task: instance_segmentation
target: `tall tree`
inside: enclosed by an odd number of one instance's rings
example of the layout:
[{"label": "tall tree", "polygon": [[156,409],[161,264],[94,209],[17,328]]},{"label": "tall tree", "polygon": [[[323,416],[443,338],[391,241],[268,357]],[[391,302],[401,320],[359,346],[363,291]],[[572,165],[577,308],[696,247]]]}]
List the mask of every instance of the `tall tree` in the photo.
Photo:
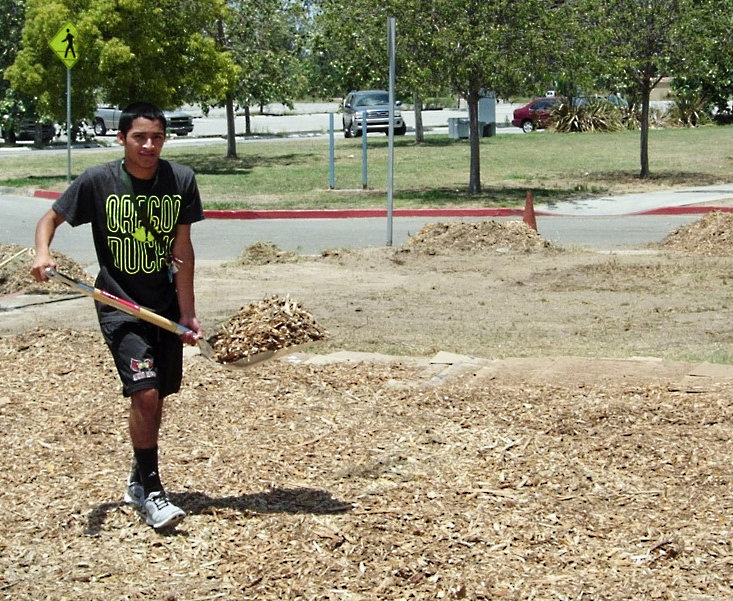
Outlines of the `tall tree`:
[{"label": "tall tree", "polygon": [[586,0],[558,0],[551,4],[547,10],[538,15],[535,30],[540,38],[541,50],[535,54],[536,62],[534,68],[528,71],[522,88],[527,91],[540,92],[552,89],[569,98],[595,90],[599,79],[605,72],[604,56],[599,52],[597,12],[589,10]]},{"label": "tall tree", "polygon": [[13,87],[38,99],[39,112],[62,121],[65,117],[65,66],[49,49],[48,43],[64,23],[72,21],[78,30],[77,47],[80,57],[72,72],[72,107],[75,120],[91,116],[99,100],[122,105],[132,100],[147,100],[168,108],[210,97],[223,97],[227,89],[232,89],[238,74],[237,68],[215,40],[216,22],[224,9],[223,0],[157,0],[154,4],[143,0],[93,0],[80,4],[71,0],[28,0],[21,48],[5,75]]},{"label": "tall tree", "polygon": [[446,84],[444,74],[440,72],[434,46],[432,45],[430,28],[425,26],[431,17],[430,6],[422,0],[391,0],[389,11],[396,19],[397,37],[396,41],[397,55],[397,64],[401,89],[411,91],[415,121],[415,140],[418,144],[424,141],[424,132],[422,122],[422,110],[423,98],[431,94],[448,94],[452,92]]},{"label": "tall tree", "polygon": [[[24,21],[25,4],[24,0],[0,0],[0,32],[3,32],[0,38],[0,74],[14,62],[21,39],[21,34]],[[2,97],[9,86],[7,82],[0,78],[0,97]]]},{"label": "tall tree", "polygon": [[696,2],[692,0],[601,0],[601,2],[589,2],[588,14],[595,15],[595,21],[599,26],[599,41],[615,72],[625,77],[641,98],[640,178],[645,179],[650,176],[648,145],[649,135],[650,97],[652,91],[664,76],[672,76],[684,61],[689,49],[688,44],[690,29],[686,26],[696,11]]},{"label": "tall tree", "polygon": [[434,0],[429,7],[430,15],[426,21],[436,58],[436,71],[441,73],[452,89],[467,101],[469,116],[470,165],[469,180],[469,194],[481,194],[480,161],[480,137],[478,117],[478,104],[482,89],[493,91],[499,97],[508,97],[519,89],[533,65],[533,58],[542,46],[541,41],[535,30],[534,23],[553,3],[549,0]]}]

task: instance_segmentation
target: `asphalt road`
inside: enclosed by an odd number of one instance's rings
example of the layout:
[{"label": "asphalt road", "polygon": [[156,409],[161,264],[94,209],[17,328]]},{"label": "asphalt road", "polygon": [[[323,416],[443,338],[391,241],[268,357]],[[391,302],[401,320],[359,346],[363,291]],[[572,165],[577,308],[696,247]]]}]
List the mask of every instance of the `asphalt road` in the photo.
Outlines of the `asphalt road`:
[{"label": "asphalt road", "polygon": [[[283,249],[306,255],[320,254],[324,250],[343,248],[362,248],[388,245],[389,227],[386,217],[335,219],[315,218],[239,220],[208,219],[193,226],[192,234],[198,258],[204,260],[232,260],[246,248],[257,242],[270,242]],[[643,248],[650,243],[661,241],[666,235],[678,227],[699,219],[699,214],[683,215],[623,216],[607,216],[557,215],[536,217],[539,232],[545,238],[563,246],[576,246],[599,251],[620,251]],[[0,242],[32,246],[36,221],[52,205],[50,200],[26,196],[12,195],[0,192]],[[91,265],[96,261],[88,225],[72,228],[64,224],[57,232],[52,246],[84,265]],[[439,221],[474,220],[479,218],[395,217],[392,223],[392,247],[401,246],[426,223]],[[489,217],[497,220],[518,219],[518,217]]]}]

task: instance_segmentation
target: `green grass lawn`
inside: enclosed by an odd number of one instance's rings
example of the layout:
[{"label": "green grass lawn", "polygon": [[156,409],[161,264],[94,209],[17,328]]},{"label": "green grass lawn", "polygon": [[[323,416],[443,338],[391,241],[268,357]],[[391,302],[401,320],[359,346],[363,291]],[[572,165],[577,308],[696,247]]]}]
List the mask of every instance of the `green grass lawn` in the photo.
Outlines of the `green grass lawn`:
[{"label": "green grass lawn", "polygon": [[[603,194],[643,191],[682,185],[706,185],[733,180],[733,126],[710,126],[693,129],[676,128],[650,131],[649,154],[652,178],[640,181],[640,132],[565,134],[544,131],[527,135],[500,135],[480,140],[482,195],[468,195],[470,145],[467,140],[453,140],[444,135],[429,135],[424,143],[417,145],[412,137],[395,139],[394,202],[397,208],[469,206],[515,206],[523,203],[530,189],[537,203]],[[190,165],[197,172],[200,189],[207,208],[285,209],[290,208],[364,208],[385,206],[387,174],[387,137],[376,133],[368,138],[367,166],[368,188],[362,190],[362,139],[335,139],[335,188],[329,190],[329,148],[327,139],[294,138],[238,143],[238,159],[226,159],[223,141],[197,146],[167,146],[164,157]],[[0,157],[0,186],[62,190],[66,183],[66,153],[59,150]],[[90,166],[122,155],[118,147],[72,152],[72,176]]]}]

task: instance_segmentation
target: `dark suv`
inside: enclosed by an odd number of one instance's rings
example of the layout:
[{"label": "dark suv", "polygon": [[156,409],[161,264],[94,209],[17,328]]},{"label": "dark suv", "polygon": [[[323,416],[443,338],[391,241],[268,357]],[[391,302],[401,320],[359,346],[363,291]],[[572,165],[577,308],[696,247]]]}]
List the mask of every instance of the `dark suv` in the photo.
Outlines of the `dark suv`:
[{"label": "dark suv", "polygon": [[[6,126],[2,128],[2,135],[6,143],[14,144],[18,141],[36,141],[36,130],[37,124],[30,119],[22,119],[15,127],[11,128]],[[53,140],[57,133],[56,127],[53,123],[43,122],[39,122],[38,126],[40,135],[39,139],[42,144],[47,145]]]},{"label": "dark suv", "polygon": [[[362,135],[363,127],[363,115],[366,111],[366,132],[372,131],[388,133],[389,127],[389,92],[382,90],[366,90],[362,91],[354,91],[348,94],[343,102],[343,116],[342,120],[344,136],[349,138]],[[396,100],[394,112],[394,135],[404,135],[406,131],[406,125],[399,109],[401,102]]]}]

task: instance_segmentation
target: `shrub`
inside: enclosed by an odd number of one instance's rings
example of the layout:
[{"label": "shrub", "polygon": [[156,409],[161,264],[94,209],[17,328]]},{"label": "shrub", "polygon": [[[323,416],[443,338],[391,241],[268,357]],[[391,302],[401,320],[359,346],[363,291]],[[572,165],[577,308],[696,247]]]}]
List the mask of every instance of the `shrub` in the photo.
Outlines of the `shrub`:
[{"label": "shrub", "polygon": [[670,107],[667,113],[667,120],[670,125],[693,127],[711,122],[711,117],[707,100],[700,95],[695,93],[683,94],[678,92],[673,97],[673,103]]},{"label": "shrub", "polygon": [[618,131],[625,128],[624,122],[627,116],[625,111],[602,99],[592,99],[581,102],[574,102],[563,101],[554,108],[551,113],[551,126],[561,132],[613,131]]}]

